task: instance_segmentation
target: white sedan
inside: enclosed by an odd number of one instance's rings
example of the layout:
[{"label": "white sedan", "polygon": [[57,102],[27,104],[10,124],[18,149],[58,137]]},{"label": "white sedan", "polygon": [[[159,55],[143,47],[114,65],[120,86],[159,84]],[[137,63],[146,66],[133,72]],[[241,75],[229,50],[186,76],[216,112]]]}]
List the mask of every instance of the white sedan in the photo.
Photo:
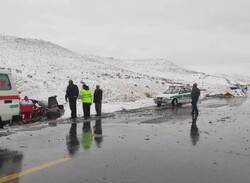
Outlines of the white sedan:
[{"label": "white sedan", "polygon": [[171,103],[174,107],[175,106],[178,104],[191,103],[191,91],[192,89],[190,85],[186,86],[170,86],[169,89],[162,94],[159,95],[154,98],[154,102],[159,106],[160,106],[163,104],[167,104]]}]

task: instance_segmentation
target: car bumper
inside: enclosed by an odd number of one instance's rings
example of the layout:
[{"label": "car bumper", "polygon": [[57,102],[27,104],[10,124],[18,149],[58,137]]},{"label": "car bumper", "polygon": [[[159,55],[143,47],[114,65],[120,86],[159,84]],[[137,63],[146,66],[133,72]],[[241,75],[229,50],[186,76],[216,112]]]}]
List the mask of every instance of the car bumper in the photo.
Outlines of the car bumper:
[{"label": "car bumper", "polygon": [[172,99],[162,98],[155,98],[154,100],[155,104],[160,104],[165,103],[166,104],[171,103]]}]

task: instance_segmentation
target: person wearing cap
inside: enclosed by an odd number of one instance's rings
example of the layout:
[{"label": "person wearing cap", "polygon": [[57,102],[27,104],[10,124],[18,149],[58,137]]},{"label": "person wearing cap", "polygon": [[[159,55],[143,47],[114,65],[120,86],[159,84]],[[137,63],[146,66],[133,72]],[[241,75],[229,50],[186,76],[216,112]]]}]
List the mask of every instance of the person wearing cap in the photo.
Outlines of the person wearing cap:
[{"label": "person wearing cap", "polygon": [[101,116],[102,99],[102,97],[103,91],[101,90],[99,85],[96,85],[96,90],[94,92],[94,97],[93,101],[95,104],[96,116]]},{"label": "person wearing cap", "polygon": [[82,90],[80,92],[80,99],[82,100],[82,104],[83,108],[84,119],[86,119],[90,118],[90,109],[92,102],[92,92],[89,88],[85,83],[83,83]]},{"label": "person wearing cap", "polygon": [[197,86],[197,83],[194,83],[193,86],[191,93],[191,97],[192,103],[191,101],[192,105],[192,110],[191,114],[193,115],[194,114],[198,115],[199,111],[198,113],[197,103],[199,99],[200,94],[200,90]]},{"label": "person wearing cap", "polygon": [[77,118],[77,109],[76,105],[77,101],[76,103],[79,94],[79,90],[77,85],[74,84],[72,80],[69,80],[66,92],[65,99],[67,103],[69,100],[69,104],[71,112],[71,119]]}]

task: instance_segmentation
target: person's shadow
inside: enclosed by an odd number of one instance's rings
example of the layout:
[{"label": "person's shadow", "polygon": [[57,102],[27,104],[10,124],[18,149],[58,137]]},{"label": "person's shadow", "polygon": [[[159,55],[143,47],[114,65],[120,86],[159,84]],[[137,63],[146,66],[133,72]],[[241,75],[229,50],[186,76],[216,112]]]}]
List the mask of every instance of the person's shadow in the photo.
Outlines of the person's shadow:
[{"label": "person's shadow", "polygon": [[195,146],[199,140],[200,137],[199,130],[196,123],[197,121],[197,119],[198,115],[194,115],[196,114],[192,115],[192,122],[190,132],[190,136],[192,145],[193,145]]},{"label": "person's shadow", "polygon": [[103,141],[102,130],[102,123],[101,119],[96,119],[94,127],[93,126],[94,132],[94,139],[98,148],[100,148]]},{"label": "person's shadow", "polygon": [[79,140],[77,136],[77,123],[73,123],[72,122],[71,127],[69,131],[69,133],[66,137],[66,140],[68,152],[70,156],[73,156],[78,152],[80,143],[79,144]]}]

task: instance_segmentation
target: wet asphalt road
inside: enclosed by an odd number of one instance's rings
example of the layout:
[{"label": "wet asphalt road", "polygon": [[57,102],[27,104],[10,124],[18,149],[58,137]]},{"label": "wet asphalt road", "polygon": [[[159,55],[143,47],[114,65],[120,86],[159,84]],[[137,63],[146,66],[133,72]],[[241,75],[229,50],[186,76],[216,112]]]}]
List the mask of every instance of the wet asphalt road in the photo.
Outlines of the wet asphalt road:
[{"label": "wet asphalt road", "polygon": [[[41,183],[63,183],[96,182],[133,183],[137,182],[150,183],[161,183],[165,182],[176,183],[198,183],[250,183],[250,120],[250,100],[246,98],[228,100],[222,99],[215,99],[203,101],[199,105],[200,114],[197,118],[190,115],[191,105],[173,108],[169,106],[153,107],[135,110],[118,112],[109,117],[102,119],[94,119],[89,122],[80,119],[76,122],[65,120],[63,121],[12,127],[0,131],[0,182]],[[13,177],[5,177],[10,174]]]}]

